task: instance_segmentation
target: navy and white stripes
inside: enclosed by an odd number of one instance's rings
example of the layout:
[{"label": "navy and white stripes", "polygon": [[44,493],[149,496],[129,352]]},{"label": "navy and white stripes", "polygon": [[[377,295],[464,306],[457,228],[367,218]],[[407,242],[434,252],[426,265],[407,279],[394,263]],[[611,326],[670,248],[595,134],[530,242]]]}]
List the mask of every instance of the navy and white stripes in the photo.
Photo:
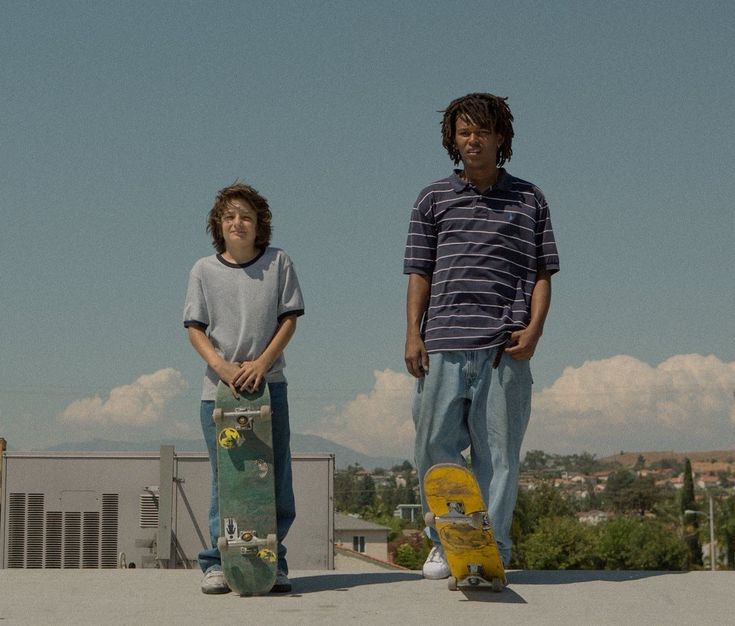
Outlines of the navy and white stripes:
[{"label": "navy and white stripes", "polygon": [[491,348],[505,343],[512,331],[525,327],[528,322],[531,295],[538,270],[544,268],[553,273],[559,270],[559,260],[546,201],[538,187],[500,170],[496,186],[482,193],[459,177],[458,173],[430,185],[420,193],[411,216],[404,260],[404,272],[431,276],[431,295],[424,321],[424,342],[429,352]]}]

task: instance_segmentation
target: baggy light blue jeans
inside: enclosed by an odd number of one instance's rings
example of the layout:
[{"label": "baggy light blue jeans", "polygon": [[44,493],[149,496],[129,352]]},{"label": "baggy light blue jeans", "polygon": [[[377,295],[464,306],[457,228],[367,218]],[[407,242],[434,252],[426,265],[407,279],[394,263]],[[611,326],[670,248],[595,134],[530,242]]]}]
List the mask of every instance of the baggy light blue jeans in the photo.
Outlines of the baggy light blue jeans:
[{"label": "baggy light blue jeans", "polygon": [[[271,400],[274,458],[274,469],[278,550],[278,569],[287,574],[286,548],[283,542],[295,518],[295,503],[293,489],[290,443],[290,430],[287,391],[287,382],[268,383]],[[221,559],[217,544],[220,532],[220,521],[218,507],[217,465],[216,458],[216,429],[213,419],[214,401],[201,401],[200,416],[203,434],[207,447],[212,473],[211,495],[208,521],[212,547],[201,551],[198,556],[199,564],[203,572],[213,567],[221,566]]]},{"label": "baggy light blue jeans", "polygon": [[[416,429],[415,459],[421,487],[421,499],[424,511],[428,511],[423,491],[423,478],[427,470],[436,463],[466,464],[460,452],[470,447],[471,467],[485,500],[502,559],[506,564],[510,561],[512,543],[510,533],[518,486],[521,446],[530,415],[532,380],[529,362],[514,360],[506,354],[502,354],[497,370],[492,367],[498,349],[477,351],[455,351],[430,354],[430,373],[418,382],[413,407],[413,416]],[[435,530],[427,528],[427,534],[435,544],[441,543]]]}]

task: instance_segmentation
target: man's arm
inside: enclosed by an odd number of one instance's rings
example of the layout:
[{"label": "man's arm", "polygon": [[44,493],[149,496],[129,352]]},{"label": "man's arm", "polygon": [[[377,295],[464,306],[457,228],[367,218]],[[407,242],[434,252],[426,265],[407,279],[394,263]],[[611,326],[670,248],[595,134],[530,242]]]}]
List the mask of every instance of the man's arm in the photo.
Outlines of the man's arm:
[{"label": "man's arm", "polygon": [[430,294],[430,276],[412,273],[409,277],[406,308],[407,320],[405,351],[405,363],[410,374],[417,378],[423,378],[429,369],[429,356],[426,350],[421,334],[421,321],[426,310]]},{"label": "man's arm", "polygon": [[505,349],[506,354],[517,360],[530,360],[534,353],[543,331],[544,324],[549,310],[551,298],[551,273],[545,269],[538,272],[535,285],[532,292],[529,323],[526,328],[512,333],[511,338],[511,345]]},{"label": "man's arm", "polygon": [[235,388],[244,388],[250,391],[258,389],[264,380],[266,375],[278,357],[282,354],[295,332],[297,320],[297,315],[288,315],[282,319],[273,337],[261,355],[253,361],[246,361],[239,365],[237,373],[233,380]]}]

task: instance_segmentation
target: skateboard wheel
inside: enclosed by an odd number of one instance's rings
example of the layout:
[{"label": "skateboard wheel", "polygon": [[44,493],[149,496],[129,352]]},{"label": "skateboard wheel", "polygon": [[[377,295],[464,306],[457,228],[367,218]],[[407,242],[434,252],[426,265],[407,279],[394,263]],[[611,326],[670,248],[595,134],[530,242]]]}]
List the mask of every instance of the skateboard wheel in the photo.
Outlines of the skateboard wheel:
[{"label": "skateboard wheel", "polygon": [[257,553],[257,557],[266,562],[270,563],[274,563],[277,561],[277,557],[274,551],[267,549],[262,549]]},{"label": "skateboard wheel", "polygon": [[427,512],[424,517],[425,524],[429,527],[431,528],[435,528],[436,527],[435,520],[435,514],[432,512]]},{"label": "skateboard wheel", "polygon": [[266,547],[271,551],[275,553],[277,550],[277,535],[272,533],[267,535],[266,540]]},{"label": "skateboard wheel", "polygon": [[447,585],[449,590],[452,591],[456,591],[458,587],[457,586],[457,578],[453,576],[448,577]]},{"label": "skateboard wheel", "polygon": [[213,413],[213,419],[216,424],[220,424],[223,418],[223,412],[221,408],[216,408]]},{"label": "skateboard wheel", "polygon": [[484,520],[485,515],[481,512],[477,512],[470,515],[470,527],[477,529],[483,529],[485,525]]},{"label": "skateboard wheel", "polygon": [[261,419],[267,419],[270,417],[271,413],[271,409],[270,405],[264,405],[260,407],[260,415]]},{"label": "skateboard wheel", "polygon": [[220,552],[221,553],[227,550],[228,542],[225,537],[219,537],[217,543],[217,547]]},{"label": "skateboard wheel", "polygon": [[223,429],[219,434],[218,438],[218,442],[221,447],[227,449],[231,449],[238,445],[240,441],[240,433],[234,428],[228,427]]},{"label": "skateboard wheel", "polygon": [[491,582],[491,585],[493,592],[500,592],[504,589],[505,585],[503,580],[500,578],[494,577]]}]

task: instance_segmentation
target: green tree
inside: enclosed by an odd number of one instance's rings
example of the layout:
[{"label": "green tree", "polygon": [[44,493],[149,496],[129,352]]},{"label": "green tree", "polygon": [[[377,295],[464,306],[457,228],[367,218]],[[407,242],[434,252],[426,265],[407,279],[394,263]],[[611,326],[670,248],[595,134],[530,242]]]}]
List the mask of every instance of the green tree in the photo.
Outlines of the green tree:
[{"label": "green tree", "polygon": [[527,567],[534,569],[594,569],[598,567],[596,537],[593,529],[582,524],[574,518],[564,517],[560,518],[545,518],[540,521],[537,528],[523,543],[521,547]]},{"label": "green tree", "polygon": [[358,512],[362,512],[370,507],[377,508],[375,482],[370,474],[365,474],[357,482],[356,504],[358,508]]},{"label": "green tree", "polygon": [[548,458],[544,452],[540,450],[531,450],[526,453],[521,466],[522,471],[536,472],[545,470]]},{"label": "green tree", "polygon": [[690,459],[686,458],[684,465],[684,479],[681,494],[680,506],[683,522],[683,531],[684,539],[688,545],[691,563],[701,566],[703,564],[701,543],[699,537],[699,523],[698,516],[685,514],[685,510],[697,510],[697,505],[695,497],[692,471]]},{"label": "green tree", "polygon": [[402,543],[397,549],[394,561],[396,564],[412,570],[420,569],[423,561],[419,562],[419,556],[414,548],[407,543]]},{"label": "green tree", "polygon": [[650,476],[646,477],[637,476],[631,469],[621,469],[609,475],[605,491],[606,498],[614,510],[619,513],[635,512],[642,517],[656,505],[661,496],[661,492],[656,487],[654,478]]},{"label": "green tree", "polygon": [[597,471],[604,469],[604,464],[597,460],[594,455],[584,451],[581,455],[573,455],[574,457],[573,465],[570,469],[586,474],[591,474]]},{"label": "green tree", "polygon": [[420,569],[427,557],[432,545],[431,543],[423,532],[414,531],[413,533],[405,534],[399,536],[394,540],[389,542],[388,549],[393,562],[411,569]]},{"label": "green tree", "polygon": [[356,473],[349,469],[335,472],[334,480],[335,502],[335,506],[338,511],[347,512],[357,512],[357,504],[356,500],[357,490],[357,480]]},{"label": "green tree", "polygon": [[609,474],[605,488],[605,497],[615,512],[624,512],[626,508],[627,491],[635,481],[636,477],[635,473],[629,469],[623,468]]},{"label": "green tree", "polygon": [[512,565],[516,567],[526,567],[522,544],[538,527],[542,520],[549,518],[555,518],[566,517],[574,519],[574,508],[559,490],[554,487],[552,481],[540,481],[533,490],[519,490],[511,530],[511,537],[515,548],[512,558]]},{"label": "green tree", "polygon": [[598,553],[606,569],[639,570],[681,570],[686,569],[689,555],[686,543],[674,534],[664,525],[655,521],[624,517],[620,517],[598,526]]},{"label": "green tree", "polygon": [[724,548],[726,562],[728,569],[735,569],[735,496],[731,496],[718,502],[717,508],[715,512],[715,524],[717,539]]},{"label": "green tree", "polygon": [[561,492],[555,487],[551,481],[539,481],[533,490],[519,490],[516,507],[514,515],[523,534],[529,534],[535,530],[542,519],[550,517],[574,517],[574,508]]},{"label": "green tree", "polygon": [[662,494],[655,485],[655,480],[652,476],[642,477],[638,476],[628,488],[623,491],[624,510],[636,512],[639,516],[643,517],[647,511],[651,511],[659,500]]}]

